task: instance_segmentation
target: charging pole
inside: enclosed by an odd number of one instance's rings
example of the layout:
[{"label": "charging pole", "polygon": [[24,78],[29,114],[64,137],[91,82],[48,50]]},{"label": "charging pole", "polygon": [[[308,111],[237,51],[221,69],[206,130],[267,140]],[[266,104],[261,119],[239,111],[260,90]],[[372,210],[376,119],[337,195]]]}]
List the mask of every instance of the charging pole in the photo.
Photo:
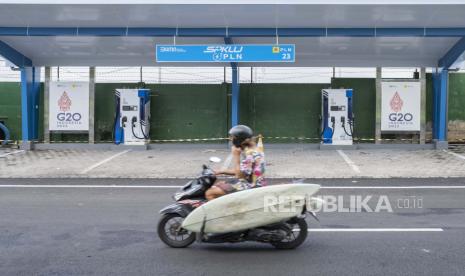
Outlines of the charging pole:
[{"label": "charging pole", "polygon": [[382,72],[382,68],[377,66],[376,71],[376,106],[375,111],[376,109],[376,116],[375,114],[376,119],[375,126],[375,144],[381,144],[381,90]]},{"label": "charging pole", "polygon": [[426,71],[424,67],[423,66],[420,70],[421,99],[420,116],[420,128],[419,143],[421,144],[425,144],[426,140]]},{"label": "charging pole", "polygon": [[45,72],[44,93],[44,119],[43,123],[44,131],[44,143],[50,143],[50,139],[49,120],[49,110],[50,92],[51,72],[51,68],[49,67],[45,67]]},{"label": "charging pole", "polygon": [[231,127],[238,125],[239,117],[239,95],[240,91],[239,82],[239,69],[236,63],[236,65],[232,67],[232,98],[231,103],[232,101],[231,116]]}]

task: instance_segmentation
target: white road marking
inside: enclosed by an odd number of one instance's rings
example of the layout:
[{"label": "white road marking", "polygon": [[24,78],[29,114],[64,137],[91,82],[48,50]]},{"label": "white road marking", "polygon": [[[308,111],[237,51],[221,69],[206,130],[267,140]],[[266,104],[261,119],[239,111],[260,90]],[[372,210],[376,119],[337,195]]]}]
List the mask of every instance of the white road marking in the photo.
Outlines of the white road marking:
[{"label": "white road marking", "polygon": [[446,150],[442,150],[445,152],[461,159],[465,160],[465,156],[461,155],[462,154],[457,154],[457,153]]},{"label": "white road marking", "polygon": [[[79,185],[52,185],[32,184],[28,185],[22,184],[6,184],[4,185],[0,184],[0,188],[107,188],[114,189],[112,188],[131,189],[131,188],[138,189],[166,189],[164,188],[173,189],[178,189],[184,186],[179,185]],[[322,186],[321,189],[394,189],[392,190],[399,189],[465,189],[465,186]]]},{"label": "white road marking", "polygon": [[0,155],[0,158],[3,158],[7,156],[15,154],[24,152],[24,150],[17,150],[12,152],[11,152]]},{"label": "white road marking", "polygon": [[319,188],[321,189],[465,189],[465,186],[461,186],[457,185],[458,186],[323,186]]},{"label": "white road marking", "polygon": [[314,228],[312,229],[308,229],[308,231],[313,232],[441,232],[445,230],[441,228]]},{"label": "white road marking", "polygon": [[359,168],[342,150],[337,150],[337,151],[339,154],[344,160],[356,173],[360,173],[360,169]]},{"label": "white road marking", "polygon": [[21,184],[17,185],[13,184],[11,185],[0,185],[0,188],[113,188],[132,189],[130,188],[139,189],[141,188],[146,189],[169,188],[173,188],[178,189],[182,187],[184,186],[162,185],[156,185],[158,186],[152,185],[153,186],[147,185],[39,185],[32,184],[30,185],[25,185]]},{"label": "white road marking", "polygon": [[85,174],[94,169],[108,162],[117,157],[126,153],[130,151],[131,150],[126,150],[121,152],[120,152],[105,159],[85,169],[81,172],[81,174]]}]

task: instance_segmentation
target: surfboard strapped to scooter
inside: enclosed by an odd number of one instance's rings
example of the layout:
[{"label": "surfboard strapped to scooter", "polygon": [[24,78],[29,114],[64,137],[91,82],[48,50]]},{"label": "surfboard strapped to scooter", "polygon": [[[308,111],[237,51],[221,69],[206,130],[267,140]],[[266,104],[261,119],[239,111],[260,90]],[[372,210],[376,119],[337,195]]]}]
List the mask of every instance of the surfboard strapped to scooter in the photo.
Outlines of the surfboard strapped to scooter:
[{"label": "surfboard strapped to scooter", "polygon": [[205,191],[211,187],[216,180],[216,176],[211,169],[204,165],[202,173],[198,178],[189,182],[174,195],[176,203],[166,207],[160,211],[162,215],[158,224],[158,235],[163,242],[172,247],[187,247],[196,240],[207,243],[216,243],[254,241],[268,243],[278,248],[289,249],[297,247],[305,241],[308,229],[305,217],[309,209],[322,203],[316,198],[312,197],[319,189],[320,185],[312,184],[287,184],[275,185],[251,189],[223,196],[214,200],[207,202],[204,196]]},{"label": "surfboard strapped to scooter", "polygon": [[184,220],[182,224],[183,228],[193,232],[199,232],[203,226],[205,233],[224,233],[244,230],[275,223],[300,215],[305,204],[305,200],[308,199],[319,190],[320,186],[315,184],[282,184],[251,189],[226,195],[209,202],[192,211]]}]

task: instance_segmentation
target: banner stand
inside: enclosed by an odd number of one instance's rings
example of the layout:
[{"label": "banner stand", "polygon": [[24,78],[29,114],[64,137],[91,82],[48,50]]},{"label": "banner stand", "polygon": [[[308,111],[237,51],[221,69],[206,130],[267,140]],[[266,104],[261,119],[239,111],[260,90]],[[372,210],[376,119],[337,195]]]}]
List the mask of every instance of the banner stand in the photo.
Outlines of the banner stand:
[{"label": "banner stand", "polygon": [[[381,144],[382,134],[388,134],[407,135],[412,136],[412,143],[425,144],[426,138],[426,72],[424,67],[420,69],[420,79],[382,79],[381,74],[382,67],[376,68],[376,112],[375,135],[375,144]],[[389,82],[396,86],[400,83],[410,84],[419,83],[418,106],[418,111],[416,107],[415,99],[405,99],[406,94],[401,92],[395,94],[396,99],[393,99],[394,95],[389,95],[389,103],[385,96],[383,103],[383,83],[385,87]],[[383,114],[383,107],[387,110],[387,104],[390,104],[390,108],[396,111],[390,110],[392,115],[387,123],[386,114]],[[391,131],[387,125],[394,126]],[[410,126],[406,125],[410,122]]]},{"label": "banner stand", "polygon": [[[51,99],[51,86],[54,84],[51,79],[51,67],[45,67],[44,94],[44,120],[43,124],[44,130],[44,144],[50,144],[51,140],[51,134],[54,133],[75,133],[73,134],[88,133],[88,142],[91,144],[95,143],[95,132],[94,128],[95,122],[95,67],[89,67],[89,73],[88,92],[88,110],[79,110],[87,117],[88,125],[85,129],[73,130],[74,129],[69,130],[65,129],[61,130],[54,129],[50,123],[51,119],[50,116],[57,116],[55,115],[51,115],[51,101],[56,102],[56,98]],[[83,82],[75,82],[78,83],[83,84]],[[68,83],[64,81],[63,83]]]},{"label": "banner stand", "polygon": [[94,115],[93,108],[90,108],[94,98],[91,94],[91,90],[94,91],[94,82],[84,82],[62,81],[52,82],[50,76],[50,70],[47,70],[46,86],[44,90],[45,97],[44,119],[45,117],[44,128],[44,141],[51,142],[50,137],[52,133],[58,133],[81,134],[85,133],[89,135],[89,141],[94,142],[94,132],[90,131]]}]

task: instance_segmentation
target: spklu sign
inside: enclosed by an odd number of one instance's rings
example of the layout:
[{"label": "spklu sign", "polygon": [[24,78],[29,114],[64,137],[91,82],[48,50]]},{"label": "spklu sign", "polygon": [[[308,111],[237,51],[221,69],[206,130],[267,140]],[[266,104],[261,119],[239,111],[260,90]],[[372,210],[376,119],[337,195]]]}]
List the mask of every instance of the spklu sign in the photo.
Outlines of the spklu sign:
[{"label": "spklu sign", "polygon": [[50,82],[49,105],[49,130],[54,131],[89,131],[89,82]]},{"label": "spklu sign", "polygon": [[381,110],[381,130],[390,132],[401,131],[420,131],[421,90],[421,86],[420,82],[382,82],[381,89],[382,87]]},{"label": "spklu sign", "polygon": [[211,45],[156,45],[156,61],[160,63],[165,62],[210,62],[214,63],[229,62],[295,62],[295,44],[236,44],[232,45],[218,44],[213,44]]}]

